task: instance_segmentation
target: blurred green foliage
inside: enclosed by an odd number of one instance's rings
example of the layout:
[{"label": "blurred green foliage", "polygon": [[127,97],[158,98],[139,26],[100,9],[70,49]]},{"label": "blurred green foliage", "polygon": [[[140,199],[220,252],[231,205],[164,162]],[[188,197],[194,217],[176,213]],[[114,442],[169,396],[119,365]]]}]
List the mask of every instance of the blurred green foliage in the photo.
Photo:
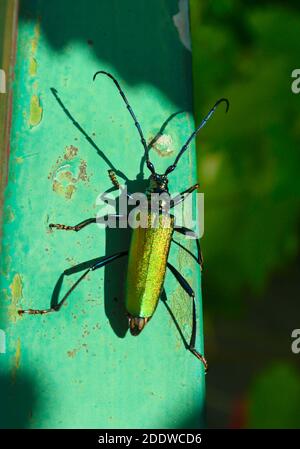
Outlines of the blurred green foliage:
[{"label": "blurred green foliage", "polygon": [[300,394],[300,377],[296,370],[289,365],[284,363],[277,363],[268,368],[256,378],[251,389],[250,394],[248,417],[248,427],[253,428],[299,428],[300,418],[300,404],[299,400]]},{"label": "blurred green foliage", "polygon": [[[295,286],[296,258],[299,252],[300,184],[299,180],[300,154],[299,148],[300,132],[300,95],[292,93],[292,70],[299,68],[300,41],[298,37],[300,26],[300,6],[298,1],[234,0],[204,1],[190,0],[192,32],[195,106],[197,124],[218,98],[227,97],[230,102],[229,112],[225,116],[223,104],[197,138],[200,191],[205,191],[205,232],[202,243],[206,265],[204,280],[204,298],[207,349],[218,362],[219,372],[208,380],[208,397],[209,421],[220,427],[230,425],[230,417],[235,416],[236,426],[255,428],[298,428],[300,421],[300,376],[294,364],[298,355],[291,354],[289,336],[297,321],[294,305],[299,294]],[[214,390],[221,393],[224,412],[221,416],[211,405]],[[266,307],[256,308],[253,300],[259,296]],[[277,294],[278,284],[286,286]],[[245,404],[245,408],[236,405]]]},{"label": "blurred green foliage", "polygon": [[300,10],[295,1],[249,1],[233,0],[207,1],[191,0],[191,13],[196,122],[200,120],[219,97],[227,97],[230,101],[230,110],[226,116],[222,105],[203,131],[199,134],[197,144],[199,159],[199,178],[201,190],[205,192],[205,233],[202,242],[206,267],[204,285],[208,295],[205,302],[207,311],[218,310],[218,315],[227,312],[231,315],[242,310],[249,290],[258,293],[262,291],[272,273],[294,258],[299,246],[300,186],[299,180],[300,154],[298,143],[300,135],[299,96],[291,92],[292,70],[299,67],[300,42],[299,38],[300,20]]}]

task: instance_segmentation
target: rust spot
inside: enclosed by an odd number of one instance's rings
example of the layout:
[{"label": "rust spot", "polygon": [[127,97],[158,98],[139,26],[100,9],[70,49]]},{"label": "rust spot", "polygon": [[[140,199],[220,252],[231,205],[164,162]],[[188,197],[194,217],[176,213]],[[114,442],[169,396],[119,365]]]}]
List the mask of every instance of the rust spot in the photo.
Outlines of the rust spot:
[{"label": "rust spot", "polygon": [[74,358],[78,350],[76,349],[72,349],[74,350],[67,351],[67,353],[68,357],[73,358]]},{"label": "rust spot", "polygon": [[87,163],[83,160],[81,160],[79,168],[79,172],[78,179],[81,179],[82,181],[86,181],[88,180],[87,171]]},{"label": "rust spot", "polygon": [[78,150],[79,152],[78,148],[72,145],[71,145],[65,148],[64,160],[71,160],[73,159],[77,156]]}]

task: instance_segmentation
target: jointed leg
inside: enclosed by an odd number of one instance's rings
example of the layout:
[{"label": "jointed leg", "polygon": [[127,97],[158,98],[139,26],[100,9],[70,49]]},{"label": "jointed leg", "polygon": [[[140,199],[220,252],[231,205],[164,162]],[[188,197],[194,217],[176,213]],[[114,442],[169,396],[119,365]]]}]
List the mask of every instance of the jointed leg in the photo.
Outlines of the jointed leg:
[{"label": "jointed leg", "polygon": [[184,201],[188,195],[190,195],[194,190],[198,189],[199,185],[200,184],[196,184],[194,185],[182,192],[178,195],[173,198],[170,202],[170,208],[172,208]]},{"label": "jointed leg", "polygon": [[[119,258],[128,254],[128,251],[124,251],[110,256],[104,257],[100,260],[95,263],[84,272],[81,276],[72,286],[67,292],[58,304],[48,309],[29,309],[23,310],[25,309],[18,310],[19,315],[25,314],[42,315],[47,314],[53,312],[58,312],[68,297],[77,286],[90,272],[103,267],[113,261]],[[63,273],[67,275],[68,270]]]},{"label": "jointed leg", "polygon": [[[201,249],[200,244],[200,240],[195,232],[185,227],[175,227],[174,230],[175,231],[179,232],[180,234],[187,235],[191,236],[196,241],[197,251],[197,259],[196,259],[201,268],[202,271],[203,267],[203,258]],[[173,240],[175,243],[181,246],[179,243]],[[185,247],[186,251],[188,251]]]},{"label": "jointed leg", "polygon": [[49,224],[50,229],[55,228],[61,230],[70,230],[78,232],[79,231],[88,225],[92,223],[96,223],[96,218],[93,217],[85,220],[74,226],[72,226],[61,224],[52,224],[54,223]]},{"label": "jointed leg", "polygon": [[175,240],[173,239],[175,238],[171,238],[171,241],[181,248],[182,249],[187,253],[198,263],[199,263],[198,257],[197,257],[187,248],[179,242]]},{"label": "jointed leg", "polygon": [[196,319],[196,309],[195,296],[194,292],[187,281],[183,277],[174,266],[169,263],[167,265],[170,270],[178,281],[182,287],[191,298],[193,301],[193,308],[192,327],[192,331],[189,345],[188,346],[188,350],[194,354],[203,364],[206,372],[207,372],[208,366],[207,362],[203,355],[201,354],[195,349],[196,335],[197,324]]},{"label": "jointed leg", "polygon": [[[59,230],[75,231],[77,232],[92,223],[98,223],[96,222],[102,223],[99,218],[97,218],[93,217],[85,220],[74,226],[72,226],[61,224],[49,224],[50,229],[55,228]],[[124,218],[124,215],[118,214],[111,214],[105,217],[108,219],[104,220],[107,221],[111,218],[120,218],[118,219]],[[105,218],[104,217],[100,217],[103,218]]]},{"label": "jointed leg", "polygon": [[[111,181],[114,187],[121,190],[122,188],[122,187],[119,182],[116,174],[112,169],[108,170],[108,174]],[[132,198],[132,196],[127,192],[126,194],[127,198],[133,199]]]}]

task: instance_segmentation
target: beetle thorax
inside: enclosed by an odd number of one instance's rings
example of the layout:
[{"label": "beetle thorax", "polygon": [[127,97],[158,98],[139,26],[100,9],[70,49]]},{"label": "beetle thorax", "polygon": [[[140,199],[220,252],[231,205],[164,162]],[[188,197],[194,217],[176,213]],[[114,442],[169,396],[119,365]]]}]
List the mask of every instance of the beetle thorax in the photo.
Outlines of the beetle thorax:
[{"label": "beetle thorax", "polygon": [[164,192],[168,193],[168,179],[166,175],[164,174],[160,175],[155,173],[150,176],[149,181],[149,185],[147,191],[147,193],[164,193]]}]

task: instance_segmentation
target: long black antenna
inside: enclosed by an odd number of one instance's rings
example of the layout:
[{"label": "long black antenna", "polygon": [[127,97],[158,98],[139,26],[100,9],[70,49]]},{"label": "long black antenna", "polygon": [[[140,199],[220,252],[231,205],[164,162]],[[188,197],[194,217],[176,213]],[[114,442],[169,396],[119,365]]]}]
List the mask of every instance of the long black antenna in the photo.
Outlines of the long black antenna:
[{"label": "long black antenna", "polygon": [[125,103],[129,112],[133,119],[140,136],[142,145],[143,145],[145,153],[146,163],[149,170],[150,170],[154,175],[155,171],[154,167],[149,158],[149,149],[145,139],[140,125],[127,99],[117,80],[114,77],[114,76],[107,72],[103,71],[99,71],[94,74],[93,79],[94,81],[98,74],[103,74],[107,76],[112,79]]},{"label": "long black antenna", "polygon": [[200,130],[200,129],[204,127],[204,126],[213,114],[218,105],[222,102],[226,102],[226,114],[229,108],[229,102],[226,98],[222,98],[217,101],[213,107],[201,122],[200,124],[187,140],[186,142],[181,149],[175,160],[173,164],[169,166],[165,173],[165,175],[167,175],[175,169],[177,165],[180,158],[186,150],[188,147],[190,143]]}]

